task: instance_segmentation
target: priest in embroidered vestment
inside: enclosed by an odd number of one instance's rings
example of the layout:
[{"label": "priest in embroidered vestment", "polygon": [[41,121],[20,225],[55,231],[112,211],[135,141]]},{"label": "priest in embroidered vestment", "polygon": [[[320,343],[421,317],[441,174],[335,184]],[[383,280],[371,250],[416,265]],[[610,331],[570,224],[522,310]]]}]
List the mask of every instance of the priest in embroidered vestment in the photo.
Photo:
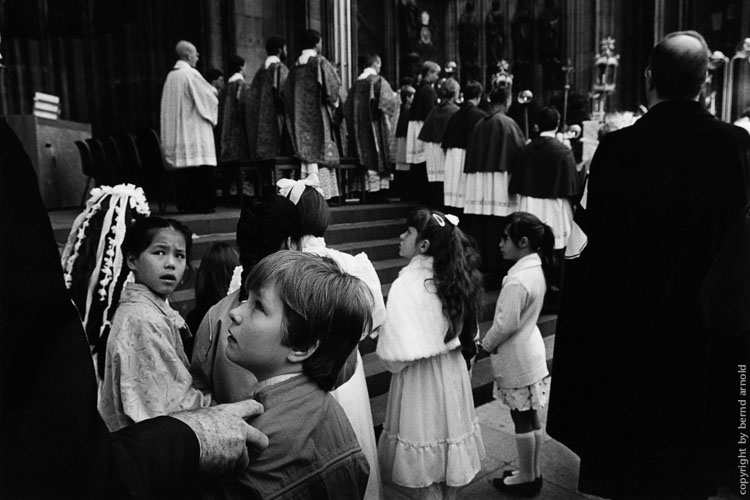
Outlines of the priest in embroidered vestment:
[{"label": "priest in embroidered vestment", "polygon": [[175,49],[178,59],[166,79],[163,89],[161,103],[161,141],[167,163],[173,168],[177,169],[176,176],[177,190],[176,194],[178,210],[182,212],[205,212],[214,211],[215,193],[212,167],[216,166],[216,154],[213,131],[218,119],[218,104],[217,91],[195,68],[198,58],[197,48],[191,43],[183,40],[178,43]]},{"label": "priest in embroidered vestment", "polygon": [[341,82],[334,66],[321,54],[322,44],[320,33],[315,30],[307,30],[302,37],[302,53],[291,70],[283,88],[282,95],[288,119],[288,127],[296,155],[302,162],[301,174],[303,178],[312,173],[318,173],[325,199],[339,196],[339,189],[334,168],[339,162],[340,157],[338,127],[334,119],[336,109],[340,103]]},{"label": "priest in embroidered vestment", "polygon": [[256,73],[246,94],[245,105],[246,109],[245,116],[247,133],[249,141],[250,155],[251,159],[266,159],[292,155],[291,144],[288,134],[284,106],[281,96],[281,92],[290,71],[284,63],[286,56],[286,42],[282,37],[272,36],[266,41],[266,49],[267,57],[263,65]]},{"label": "priest in embroidered vestment", "polygon": [[367,57],[366,62],[367,66],[360,75],[349,93],[344,109],[344,113],[347,124],[349,145],[349,155],[357,157],[360,165],[368,170],[367,192],[373,192],[389,188],[389,179],[394,160],[390,154],[390,144],[394,133],[399,110],[400,100],[386,79],[380,76],[381,60],[378,55],[374,54]]},{"label": "priest in embroidered vestment", "polygon": [[248,85],[244,78],[245,60],[237,54],[230,58],[229,66],[231,74],[227,82],[223,105],[224,105],[222,123],[220,161],[239,161],[249,159],[249,147],[244,114],[244,107],[242,103],[245,99],[244,95],[247,90]]}]

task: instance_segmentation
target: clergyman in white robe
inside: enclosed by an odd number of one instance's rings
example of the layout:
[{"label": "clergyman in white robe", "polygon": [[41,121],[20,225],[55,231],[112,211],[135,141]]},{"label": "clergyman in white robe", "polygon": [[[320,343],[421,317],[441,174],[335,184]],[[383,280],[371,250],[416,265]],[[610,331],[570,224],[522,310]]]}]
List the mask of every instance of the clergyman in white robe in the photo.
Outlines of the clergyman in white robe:
[{"label": "clergyman in white robe", "polygon": [[[177,209],[185,212],[208,211],[213,209],[215,194],[212,167],[216,165],[216,154],[213,131],[218,118],[218,99],[216,89],[204,79],[188,60],[180,59],[169,73],[164,84],[161,102],[161,140],[166,162],[173,168],[177,169]],[[193,58],[197,62],[197,51]]]}]

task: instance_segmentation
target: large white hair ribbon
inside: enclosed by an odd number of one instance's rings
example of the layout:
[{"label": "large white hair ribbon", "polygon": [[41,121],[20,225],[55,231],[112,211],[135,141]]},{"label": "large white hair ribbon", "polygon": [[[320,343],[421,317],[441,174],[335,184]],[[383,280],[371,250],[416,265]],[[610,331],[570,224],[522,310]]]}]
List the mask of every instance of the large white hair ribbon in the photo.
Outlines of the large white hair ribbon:
[{"label": "large white hair ribbon", "polygon": [[323,192],[320,186],[318,174],[314,173],[306,177],[305,179],[296,181],[292,179],[284,178],[278,180],[276,184],[279,189],[279,194],[290,199],[295,205],[297,204],[306,187],[309,186],[315,188],[323,196]]}]

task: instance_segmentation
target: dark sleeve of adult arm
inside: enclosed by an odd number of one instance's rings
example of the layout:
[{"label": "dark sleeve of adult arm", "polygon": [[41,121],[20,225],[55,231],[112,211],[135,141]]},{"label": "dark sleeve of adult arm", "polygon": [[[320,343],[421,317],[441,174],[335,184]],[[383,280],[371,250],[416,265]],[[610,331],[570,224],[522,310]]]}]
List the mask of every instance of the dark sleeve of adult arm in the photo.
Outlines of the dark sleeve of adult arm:
[{"label": "dark sleeve of adult arm", "polygon": [[97,410],[97,385],[91,355],[80,318],[64,284],[59,254],[48,215],[43,204],[33,167],[19,140],[4,120],[0,119],[0,293],[0,498],[161,498],[178,495],[198,473],[199,445],[196,437],[187,425],[168,416],[138,424],[113,434],[108,431]]}]

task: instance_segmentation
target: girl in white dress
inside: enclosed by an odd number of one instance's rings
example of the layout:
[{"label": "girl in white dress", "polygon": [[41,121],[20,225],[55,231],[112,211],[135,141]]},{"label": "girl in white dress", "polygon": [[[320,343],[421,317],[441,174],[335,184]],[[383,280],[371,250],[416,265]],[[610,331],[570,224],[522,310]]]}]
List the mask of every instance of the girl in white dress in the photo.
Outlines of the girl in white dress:
[{"label": "girl in white dress", "polygon": [[420,207],[407,217],[407,230],[401,235],[400,256],[412,259],[391,286],[386,307],[386,322],[378,341],[377,353],[392,376],[385,419],[378,446],[378,451],[384,483],[401,493],[413,498],[455,498],[458,487],[468,484],[480,469],[485,452],[475,411],[467,362],[474,355],[480,287],[476,271],[477,253],[470,241],[457,226],[458,218]]}]

